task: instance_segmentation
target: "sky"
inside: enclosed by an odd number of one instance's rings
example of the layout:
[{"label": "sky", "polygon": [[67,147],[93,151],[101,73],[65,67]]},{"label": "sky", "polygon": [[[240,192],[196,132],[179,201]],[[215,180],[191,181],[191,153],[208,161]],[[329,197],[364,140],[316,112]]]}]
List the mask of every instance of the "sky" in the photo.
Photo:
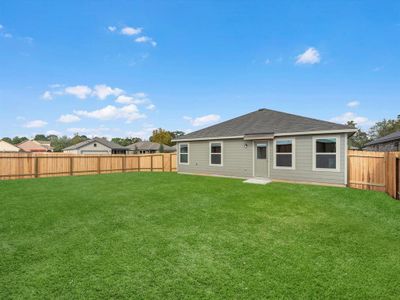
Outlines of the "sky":
[{"label": "sky", "polygon": [[148,138],[154,128],[190,132],[262,108],[267,108],[340,123],[353,119],[365,130],[382,118],[395,118],[400,112],[400,1],[188,1],[71,1],[35,1],[1,0],[0,5],[0,137],[26,136],[31,137],[39,133],[71,136],[76,133],[92,136]]}]

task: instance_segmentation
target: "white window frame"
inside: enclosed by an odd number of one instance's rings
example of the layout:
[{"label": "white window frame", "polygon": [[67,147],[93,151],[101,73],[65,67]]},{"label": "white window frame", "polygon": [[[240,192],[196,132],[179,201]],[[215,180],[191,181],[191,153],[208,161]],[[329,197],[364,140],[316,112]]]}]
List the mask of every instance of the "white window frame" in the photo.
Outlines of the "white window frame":
[{"label": "white window frame", "polygon": [[[338,135],[332,135],[328,136],[313,136],[312,141],[312,151],[313,171],[332,172],[340,172],[340,162],[341,164],[340,155],[341,150],[340,145],[340,136]],[[323,153],[317,153],[316,151],[316,145],[317,139],[334,139],[332,138],[336,139],[336,153],[329,152]],[[336,154],[336,167],[335,169],[327,168],[317,168],[316,165],[316,154],[321,155],[331,155]]]},{"label": "white window frame", "polygon": [[[211,166],[222,167],[223,165],[223,141],[210,141],[209,144],[209,166]],[[211,161],[211,145],[214,144],[220,144],[221,146],[221,164],[212,164]],[[216,154],[215,152],[214,154]]]},{"label": "white window frame", "polygon": [[[190,144],[188,143],[181,143],[180,142],[178,151],[179,157],[179,164],[182,165],[189,165],[190,163]],[[188,150],[187,154],[188,160],[187,158],[187,163],[185,162],[181,162],[181,147],[181,146],[185,145],[186,145]],[[182,153],[182,154],[186,154],[187,153]]]},{"label": "white window frame", "polygon": [[[282,137],[284,138],[278,138],[274,139],[273,144],[273,156],[274,160],[273,167],[274,169],[291,170],[295,170],[296,168],[296,154],[295,156],[296,150],[296,140],[294,137],[286,138]],[[292,152],[290,153],[277,153],[276,150],[277,141],[279,141],[280,140],[290,140],[292,143]],[[290,167],[278,166],[276,165],[277,159],[277,155],[279,155],[280,154],[291,154],[292,156],[292,166]]]}]

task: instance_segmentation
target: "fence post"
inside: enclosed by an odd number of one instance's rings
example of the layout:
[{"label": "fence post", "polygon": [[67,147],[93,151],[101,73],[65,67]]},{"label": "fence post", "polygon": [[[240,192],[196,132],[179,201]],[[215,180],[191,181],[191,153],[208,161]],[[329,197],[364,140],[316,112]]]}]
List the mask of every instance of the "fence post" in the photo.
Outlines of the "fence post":
[{"label": "fence post", "polygon": [[162,172],[165,172],[164,159],[164,154],[162,154]]},{"label": "fence post", "polygon": [[169,154],[170,160],[169,158],[170,162],[170,172],[172,172],[172,154],[171,153]]},{"label": "fence post", "polygon": [[150,155],[151,159],[151,172],[153,172],[153,155]]},{"label": "fence post", "polygon": [[97,173],[100,174],[101,173],[100,166],[100,161],[101,157],[99,155],[97,158]]},{"label": "fence post", "polygon": [[126,170],[126,156],[123,156],[122,165],[122,171],[125,172]]},{"label": "fence post", "polygon": [[34,157],[34,177],[37,178],[38,178],[38,174],[39,172],[38,167],[39,169],[38,158],[40,157]]},{"label": "fence post", "polygon": [[141,157],[139,156],[137,156],[138,160],[138,172],[140,172],[141,166]]},{"label": "fence post", "polygon": [[69,163],[70,167],[70,176],[73,176],[73,158],[71,155]]}]

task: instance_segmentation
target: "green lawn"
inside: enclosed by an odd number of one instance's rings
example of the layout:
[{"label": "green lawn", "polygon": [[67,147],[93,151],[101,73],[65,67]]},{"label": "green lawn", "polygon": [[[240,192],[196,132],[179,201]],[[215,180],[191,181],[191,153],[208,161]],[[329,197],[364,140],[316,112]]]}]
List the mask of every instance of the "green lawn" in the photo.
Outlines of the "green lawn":
[{"label": "green lawn", "polygon": [[0,181],[0,299],[15,298],[183,298],[204,298],[215,299],[280,297],[286,298],[398,298],[400,294],[400,204],[382,193],[339,188],[276,183],[264,186],[245,184],[240,180],[161,173],[118,174],[5,181]]}]

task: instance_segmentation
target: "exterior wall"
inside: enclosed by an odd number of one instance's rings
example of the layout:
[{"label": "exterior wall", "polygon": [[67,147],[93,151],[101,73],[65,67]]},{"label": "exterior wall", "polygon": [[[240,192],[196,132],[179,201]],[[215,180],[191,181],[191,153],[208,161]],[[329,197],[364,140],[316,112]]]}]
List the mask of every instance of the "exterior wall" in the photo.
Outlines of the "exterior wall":
[{"label": "exterior wall", "polygon": [[370,151],[378,151],[385,152],[396,151],[400,151],[400,139],[396,140],[395,140],[385,143],[377,144],[368,146],[363,149],[363,150]]},{"label": "exterior wall", "polygon": [[[92,142],[76,150],[69,150],[69,152],[67,153],[82,154],[94,155],[101,154],[111,154],[111,149],[100,143],[99,142]],[[96,143],[97,145],[95,148],[94,145]],[[77,151],[75,152],[70,152],[72,151]]]},{"label": "exterior wall", "polygon": [[[223,140],[223,166],[209,166],[209,141],[198,141],[188,142],[189,146],[189,165],[179,164],[179,142],[177,145],[177,168],[178,172],[204,174],[217,175],[241,177],[247,178],[253,176],[253,168],[252,141],[245,141],[241,139],[233,140]],[[245,148],[245,144],[248,144],[247,148]],[[182,144],[186,144],[186,142],[182,142]]]},{"label": "exterior wall", "polygon": [[[177,168],[178,172],[186,173],[218,175],[240,177],[248,178],[253,177],[254,147],[253,141],[245,141],[241,139],[223,140],[223,166],[209,166],[209,141],[203,141],[181,142],[177,144]],[[271,179],[293,181],[342,185],[346,184],[347,178],[347,134],[333,134],[331,135],[325,135],[330,137],[335,136],[339,138],[339,171],[326,171],[328,170],[321,171],[313,170],[313,137],[317,137],[312,135],[287,137],[295,140],[295,169],[274,169],[273,141],[269,139],[267,148],[268,170],[268,174]],[[189,164],[179,164],[179,144],[185,144],[189,144]],[[324,137],[324,135],[318,135],[318,137]]]},{"label": "exterior wall", "polygon": [[313,137],[323,137],[323,135],[313,136],[313,135],[289,137],[290,138],[295,139],[295,169],[275,169],[274,166],[273,147],[270,147],[271,167],[271,178],[283,180],[321,183],[336,184],[340,185],[345,184],[347,169],[346,171],[347,150],[346,148],[347,134],[339,134],[337,135],[325,135],[328,136],[338,136],[340,141],[339,160],[339,171],[333,171],[327,170],[321,171],[313,170]]}]

